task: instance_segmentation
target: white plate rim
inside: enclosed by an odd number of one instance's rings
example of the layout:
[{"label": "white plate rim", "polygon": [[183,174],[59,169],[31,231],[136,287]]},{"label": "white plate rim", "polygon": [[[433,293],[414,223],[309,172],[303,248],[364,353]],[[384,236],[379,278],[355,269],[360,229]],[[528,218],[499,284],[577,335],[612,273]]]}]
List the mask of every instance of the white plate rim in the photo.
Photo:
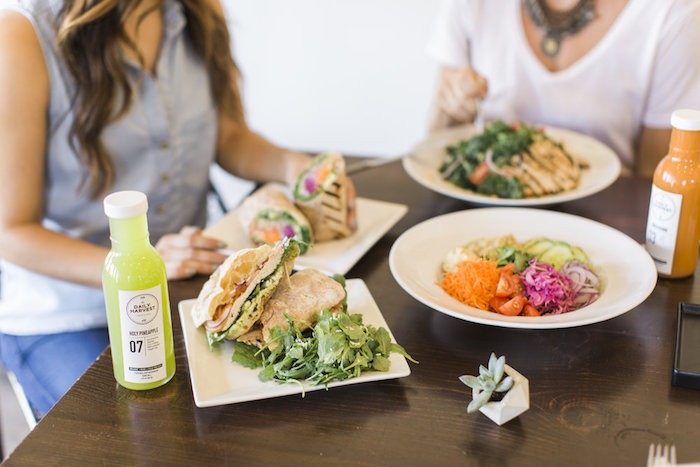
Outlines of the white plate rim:
[{"label": "white plate rim", "polygon": [[[329,274],[338,274],[345,275],[367,252],[378,241],[407,213],[408,209],[407,205],[360,197],[356,197],[356,201],[358,221],[358,230],[347,238],[317,243],[305,254],[298,257],[295,261],[295,269],[314,268]],[[243,231],[238,218],[240,206],[226,214],[216,222],[205,229],[204,234],[229,243],[227,250],[233,250],[254,247]],[[234,245],[230,245],[232,237],[236,240]]]},{"label": "white plate rim", "polygon": [[[642,245],[618,230],[593,220],[571,214],[531,208],[487,207],[453,212],[428,219],[405,231],[393,244],[389,256],[390,271],[398,284],[416,300],[437,311],[455,318],[476,323],[504,327],[526,329],[555,329],[580,326],[604,321],[618,316],[632,309],[641,303],[652,293],[657,281],[657,272],[653,261]],[[606,287],[598,300],[589,306],[569,313],[553,316],[529,317],[511,317],[477,309],[461,303],[444,292],[437,284],[441,262],[446,252],[473,239],[494,236],[495,229],[502,229],[497,235],[512,233],[521,241],[538,236],[547,236],[582,246],[594,264],[602,269]],[[515,224],[525,219],[537,220],[536,224],[542,225],[538,235],[537,227],[530,228],[528,234],[525,229],[509,228],[509,221]],[[614,246],[600,244],[597,249],[591,240],[582,243],[580,239],[587,235],[592,238],[604,238]],[[417,261],[410,256],[415,249],[415,243],[423,245],[423,257]],[[627,266],[636,273],[635,279],[628,279],[621,274]],[[615,258],[615,251],[629,253],[629,258]],[[429,249],[425,241],[431,237],[438,245]],[[471,224],[479,227],[471,231],[464,227]],[[451,236],[436,234],[452,230]],[[567,239],[566,232],[572,232],[575,237]],[[433,282],[429,283],[429,273],[433,272]],[[489,226],[487,222],[494,222],[498,224]],[[456,242],[456,238],[464,239]]]},{"label": "white plate rim", "polygon": [[[260,369],[249,369],[230,361],[233,343],[225,342],[212,351],[209,348],[203,328],[195,328],[189,312],[197,299],[179,301],[178,307],[184,338],[191,384],[196,407],[207,407],[253,401],[326,389],[325,385],[312,385],[305,383],[301,385],[293,383],[260,382],[256,377]],[[350,279],[345,282],[348,295],[348,313],[362,313],[364,323],[385,328],[390,334],[392,342],[396,341],[382,314],[363,280],[359,279]],[[405,357],[393,352],[390,357],[390,369],[386,372],[372,371],[364,372],[358,377],[328,384],[328,389],[336,387],[407,377],[412,372]],[[247,385],[244,393],[241,388],[226,386],[226,381],[218,380],[216,375],[212,377],[215,383],[221,383],[222,387],[212,393],[207,393],[207,380],[210,376],[206,371],[205,365],[212,367],[224,368],[226,374],[221,376],[231,381],[236,380]]]},{"label": "white plate rim", "polygon": [[437,171],[441,161],[445,146],[474,135],[478,131],[472,126],[455,128],[435,133],[413,147],[409,156],[402,159],[403,168],[414,181],[431,190],[449,197],[482,205],[503,206],[542,206],[580,199],[596,193],[608,187],[617,180],[622,170],[621,162],[613,150],[603,143],[592,137],[581,133],[559,127],[535,125],[544,129],[545,133],[556,140],[561,141],[575,154],[589,164],[589,168],[582,173],[581,182],[576,189],[556,194],[534,198],[510,199],[485,196],[456,186],[440,178]]}]

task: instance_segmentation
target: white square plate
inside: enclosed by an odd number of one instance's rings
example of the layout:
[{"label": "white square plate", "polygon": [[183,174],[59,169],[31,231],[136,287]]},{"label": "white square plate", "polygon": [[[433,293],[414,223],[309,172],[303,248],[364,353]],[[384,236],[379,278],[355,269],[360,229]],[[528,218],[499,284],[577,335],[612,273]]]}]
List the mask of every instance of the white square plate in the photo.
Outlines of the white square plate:
[{"label": "white square plate", "polygon": [[[179,313],[184,335],[190,375],[195,402],[198,407],[208,407],[283,396],[324,389],[326,385],[317,385],[289,383],[283,384],[272,381],[262,382],[258,379],[259,369],[249,369],[231,361],[233,350],[233,342],[225,341],[211,351],[203,328],[195,328],[190,315],[195,299],[179,302]],[[394,343],[394,338],[366,285],[361,279],[351,279],[346,282],[348,297],[348,313],[362,313],[364,323],[387,329]],[[411,373],[405,356],[393,352],[390,357],[390,368],[388,372],[372,371],[364,372],[358,377],[328,384],[328,388],[375,381],[405,377]]]},{"label": "white square plate", "polygon": [[[328,274],[338,274],[345,275],[374,244],[405,215],[408,209],[405,205],[357,197],[356,201],[358,221],[358,230],[351,236],[341,239],[317,243],[305,254],[298,257],[295,262],[295,269],[312,268],[320,270]],[[239,219],[239,213],[238,208],[227,213],[224,217],[204,231],[205,235],[219,239],[225,242],[228,250],[238,250],[255,246],[250,240]]]}]

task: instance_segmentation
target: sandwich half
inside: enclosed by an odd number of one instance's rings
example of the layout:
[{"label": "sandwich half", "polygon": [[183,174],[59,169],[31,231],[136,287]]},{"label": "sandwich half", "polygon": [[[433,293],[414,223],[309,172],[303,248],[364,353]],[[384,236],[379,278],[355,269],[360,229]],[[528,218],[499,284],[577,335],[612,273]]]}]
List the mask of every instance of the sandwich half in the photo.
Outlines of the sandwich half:
[{"label": "sandwich half", "polygon": [[347,237],[357,230],[356,220],[348,205],[348,192],[350,188],[345,171],[345,162],[341,154],[328,152],[317,155],[300,175],[295,184],[293,194],[295,203],[306,216],[310,222],[315,240],[319,242]]},{"label": "sandwich half", "polygon": [[263,311],[264,306],[282,280],[287,280],[294,266],[294,261],[300,252],[298,241],[292,239],[287,239],[271,246],[266,244],[253,249],[239,250],[220,265],[204,285],[192,310],[192,320],[197,327],[204,326],[211,347],[224,339],[233,340],[249,331],[258,320]]},{"label": "sandwich half", "polygon": [[237,340],[260,347],[269,344],[271,348],[277,347],[270,341],[271,331],[274,327],[288,328],[291,321],[299,332],[316,325],[318,313],[326,309],[334,313],[346,310],[346,292],[344,284],[320,271],[315,269],[303,269],[291,275],[289,280],[281,283],[266,304],[258,322],[249,332],[242,336]]},{"label": "sandwich half", "polygon": [[300,241],[300,254],[304,254],[313,242],[313,238],[311,226],[307,218],[290,200],[282,187],[271,183],[265,185],[246,198],[242,203],[239,209],[239,216],[243,229],[248,232],[250,240],[256,245],[273,244],[286,238],[294,238]]}]

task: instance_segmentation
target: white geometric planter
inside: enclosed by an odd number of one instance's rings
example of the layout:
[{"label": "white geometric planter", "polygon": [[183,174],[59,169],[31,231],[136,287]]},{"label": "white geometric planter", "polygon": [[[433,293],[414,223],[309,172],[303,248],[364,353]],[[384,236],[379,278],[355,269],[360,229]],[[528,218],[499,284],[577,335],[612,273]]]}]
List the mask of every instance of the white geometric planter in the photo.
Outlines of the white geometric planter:
[{"label": "white geometric planter", "polygon": [[[497,402],[489,402],[478,410],[500,426],[510,420],[516,417],[529,409],[529,384],[528,379],[508,365],[506,363],[505,368],[505,373],[513,378],[514,384],[503,399]],[[477,389],[473,391],[474,398],[482,391]]]}]

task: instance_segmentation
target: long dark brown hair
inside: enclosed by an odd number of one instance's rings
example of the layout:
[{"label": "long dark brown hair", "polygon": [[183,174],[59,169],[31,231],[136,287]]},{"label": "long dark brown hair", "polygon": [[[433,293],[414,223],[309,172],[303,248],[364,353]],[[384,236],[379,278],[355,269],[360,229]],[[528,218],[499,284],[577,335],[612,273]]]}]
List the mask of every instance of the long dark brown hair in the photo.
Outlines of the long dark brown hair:
[{"label": "long dark brown hair", "polygon": [[[109,153],[101,141],[102,130],[111,122],[126,114],[131,104],[133,92],[124,68],[121,51],[125,45],[138,55],[135,45],[125,36],[124,19],[135,10],[138,0],[66,0],[58,16],[57,49],[75,83],[75,94],[73,98],[74,121],[70,130],[69,139],[85,170],[81,182],[81,189],[85,189],[93,200],[107,192],[114,180],[114,167]],[[212,97],[221,110],[241,124],[245,124],[238,83],[239,73],[230,51],[230,37],[225,18],[205,0],[180,0],[187,20],[186,33],[193,47],[200,55],[209,75]]]}]

